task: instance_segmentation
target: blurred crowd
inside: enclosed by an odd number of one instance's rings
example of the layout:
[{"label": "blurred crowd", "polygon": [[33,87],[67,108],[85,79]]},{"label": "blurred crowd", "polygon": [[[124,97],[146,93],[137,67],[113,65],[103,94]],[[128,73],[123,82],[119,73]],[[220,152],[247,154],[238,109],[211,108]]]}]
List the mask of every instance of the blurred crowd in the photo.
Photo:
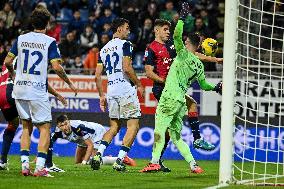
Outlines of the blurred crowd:
[{"label": "blurred crowd", "polygon": [[[123,17],[130,21],[131,32],[128,39],[134,44],[134,50],[133,65],[136,70],[143,70],[143,58],[146,47],[154,38],[153,29],[154,20],[158,18],[165,19],[172,23],[172,32],[179,17],[178,11],[181,1],[169,0],[67,0],[2,0],[0,4],[0,64],[2,64],[5,57],[10,48],[12,43],[18,35],[25,31],[32,30],[28,20],[29,16],[34,8],[39,4],[45,6],[51,12],[52,17],[47,34],[55,38],[58,44],[64,62],[63,64],[68,73],[73,74],[94,74],[98,59],[98,51],[112,38],[111,21],[117,17]],[[224,1],[216,0],[190,0],[191,14],[185,20],[185,32],[199,32],[205,37],[211,37],[217,39],[221,48],[222,46],[224,11],[224,7],[220,6],[220,2],[224,5]],[[206,71],[216,71],[215,64],[209,64],[205,65]]]}]

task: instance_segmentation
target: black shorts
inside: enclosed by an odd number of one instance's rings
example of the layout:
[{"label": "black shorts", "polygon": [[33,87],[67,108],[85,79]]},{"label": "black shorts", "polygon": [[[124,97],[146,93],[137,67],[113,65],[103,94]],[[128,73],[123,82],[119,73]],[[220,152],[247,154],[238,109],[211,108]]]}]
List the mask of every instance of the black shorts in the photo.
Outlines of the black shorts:
[{"label": "black shorts", "polygon": [[1,110],[3,114],[6,121],[11,121],[18,117],[18,113],[15,105],[13,106],[9,107],[11,108],[3,109]]},{"label": "black shorts", "polygon": [[164,90],[164,85],[154,85],[152,89],[153,94],[157,101],[159,101],[162,94],[163,88]]}]

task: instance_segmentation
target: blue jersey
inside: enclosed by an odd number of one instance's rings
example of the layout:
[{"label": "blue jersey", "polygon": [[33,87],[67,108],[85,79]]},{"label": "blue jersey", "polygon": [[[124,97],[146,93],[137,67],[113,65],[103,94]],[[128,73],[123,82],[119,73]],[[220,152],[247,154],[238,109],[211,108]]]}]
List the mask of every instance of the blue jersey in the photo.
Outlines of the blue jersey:
[{"label": "blue jersey", "polygon": [[42,33],[30,32],[19,36],[13,44],[11,49],[9,53],[10,56],[17,56],[17,66],[16,75],[14,83],[13,97],[16,99],[29,100],[48,100],[47,85],[47,71],[49,62],[56,60],[61,58],[59,50],[56,43],[55,39],[46,35]]}]

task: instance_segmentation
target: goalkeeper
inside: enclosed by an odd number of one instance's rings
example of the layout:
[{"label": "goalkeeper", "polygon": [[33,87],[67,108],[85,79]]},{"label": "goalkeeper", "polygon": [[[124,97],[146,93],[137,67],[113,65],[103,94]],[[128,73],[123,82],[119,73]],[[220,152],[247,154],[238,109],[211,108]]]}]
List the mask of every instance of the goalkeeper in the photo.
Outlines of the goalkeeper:
[{"label": "goalkeeper", "polygon": [[[176,146],[182,155],[189,164],[192,173],[202,173],[203,171],[196,163],[187,144],[181,139],[182,121],[187,109],[185,95],[189,87],[193,81],[197,80],[202,90],[209,91],[215,91],[221,94],[222,90],[222,83],[214,85],[206,81],[204,71],[204,67],[202,63],[194,53],[198,48],[200,44],[200,36],[194,33],[188,35],[184,46],[182,39],[184,21],[180,19],[175,27],[174,36],[174,43],[177,55],[170,68],[170,70],[166,80],[165,87],[162,93],[156,112],[155,120],[154,141],[151,163],[139,172],[145,172],[158,171],[162,168],[159,163],[160,158],[165,142],[165,134],[168,129],[172,141]],[[181,13],[182,16],[187,14],[185,8],[187,6],[183,6]]]}]

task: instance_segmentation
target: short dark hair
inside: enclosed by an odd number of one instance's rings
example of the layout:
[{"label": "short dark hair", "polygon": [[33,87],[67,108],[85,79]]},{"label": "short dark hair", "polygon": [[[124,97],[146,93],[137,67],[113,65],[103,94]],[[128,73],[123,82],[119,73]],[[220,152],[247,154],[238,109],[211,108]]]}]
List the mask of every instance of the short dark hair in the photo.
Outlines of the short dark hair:
[{"label": "short dark hair", "polygon": [[128,23],[130,22],[126,19],[122,18],[116,18],[116,20],[115,18],[111,24],[111,29],[113,32],[113,33],[117,32],[117,29],[121,26],[122,26],[126,23],[130,24]]},{"label": "short dark hair", "polygon": [[199,19],[203,20],[201,16],[196,16],[195,19],[195,21]]},{"label": "short dark hair", "polygon": [[171,23],[169,21],[162,19],[156,19],[154,23],[154,27],[158,26],[159,27],[165,26],[166,25],[170,27],[171,27]]},{"label": "short dark hair", "polygon": [[63,121],[69,120],[66,114],[61,114],[63,115],[58,116],[56,120],[57,125],[59,123],[65,122]]},{"label": "short dark hair", "polygon": [[98,48],[99,50],[99,45],[98,44],[94,44],[93,46],[92,44],[92,48]]},{"label": "short dark hair", "polygon": [[171,0],[168,0],[164,3],[168,4],[166,3],[173,3],[173,1]]},{"label": "short dark hair", "polygon": [[190,41],[191,44],[197,47],[200,45],[201,39],[200,35],[199,34],[195,32],[196,33],[189,33],[187,36],[187,37]]},{"label": "short dark hair", "polygon": [[35,9],[32,13],[30,19],[30,21],[32,25],[34,28],[35,29],[42,30],[46,28],[48,24],[48,23],[50,20],[51,15],[49,11],[45,8],[42,6],[40,6],[36,8]]}]

